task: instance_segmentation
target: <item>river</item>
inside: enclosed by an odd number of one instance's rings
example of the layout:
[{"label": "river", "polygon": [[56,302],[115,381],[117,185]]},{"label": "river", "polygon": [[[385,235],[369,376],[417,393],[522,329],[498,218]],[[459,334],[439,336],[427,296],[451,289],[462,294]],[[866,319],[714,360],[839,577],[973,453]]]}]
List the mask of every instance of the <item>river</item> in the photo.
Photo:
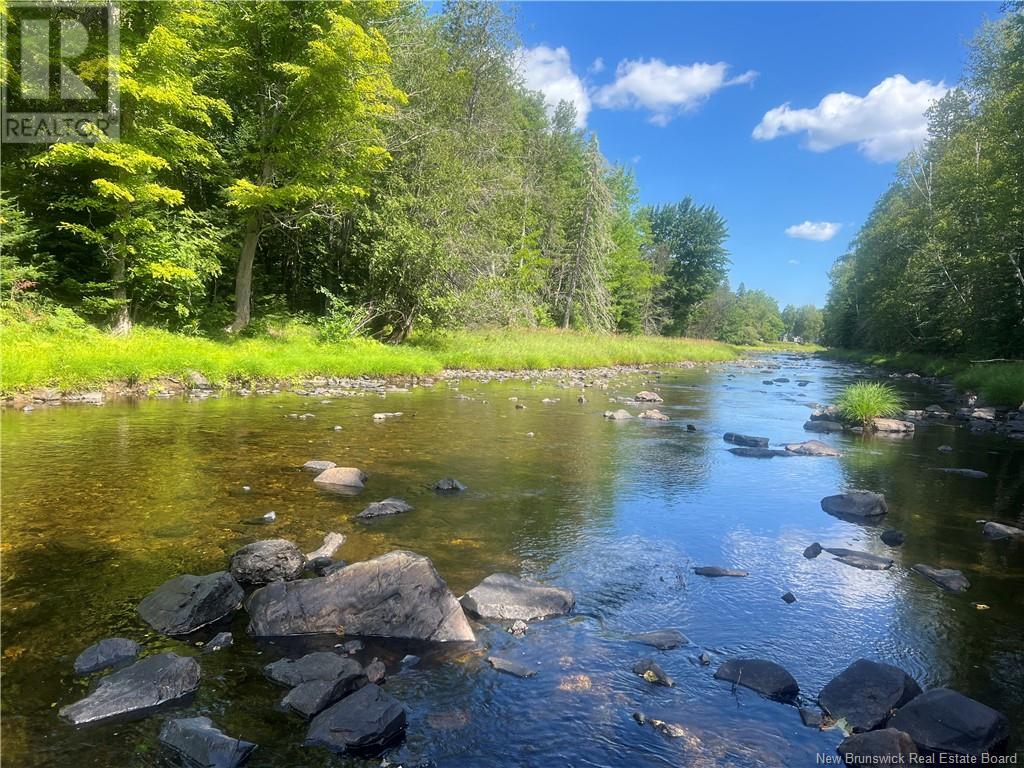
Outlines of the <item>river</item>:
[{"label": "river", "polygon": [[[170,650],[193,655],[214,630],[179,640],[156,635],[134,613],[140,598],[174,575],[222,570],[237,547],[260,538],[288,538],[308,552],[331,530],[349,536],[338,556],[354,562],[401,547],[429,556],[457,596],[494,571],[510,571],[571,588],[578,599],[573,615],[535,623],[520,640],[493,626],[477,632],[480,641],[537,668],[536,677],[522,679],[494,671],[480,657],[371,641],[358,658],[388,661],[387,689],[408,708],[408,736],[387,758],[410,766],[428,758],[440,766],[813,766],[819,753],[833,754],[842,734],[803,727],[797,710],[712,678],[717,664],[733,656],[758,656],[780,662],[796,676],[806,701],[855,658],[868,657],[900,666],[926,687],[949,686],[1000,710],[1011,720],[1011,748],[1024,746],[1024,544],[984,539],[979,519],[1023,523],[1024,446],[942,423],[920,427],[912,438],[810,435],[801,428],[814,402],[829,403],[842,387],[870,371],[807,356],[778,355],[760,363],[618,375],[577,403],[578,391],[552,380],[438,383],[403,392],[336,397],[279,395],[123,402],[2,413],[3,760],[13,768],[173,765],[155,738],[164,716],[76,730],[58,718],[57,709],[85,695],[91,682],[72,673],[75,655],[102,636],[119,635],[142,641],[146,653]],[[296,648],[247,638],[243,611],[232,621],[235,645],[200,657],[204,677],[197,698],[182,711],[206,714],[228,733],[260,744],[248,763],[253,768],[381,764],[338,758],[301,746],[305,723],[277,708],[284,691],[262,677],[261,666]],[[878,539],[880,529],[837,520],[821,510],[819,500],[848,486],[884,492],[891,509],[883,524],[906,532],[906,545],[891,549]],[[842,450],[842,457],[744,458],[727,452],[726,431],[768,436],[773,444],[819,438]],[[322,494],[299,467],[310,458],[363,468],[370,477],[358,498]],[[660,392],[669,422],[604,420],[610,397],[628,397],[643,388]],[[889,555],[897,561],[889,571],[860,571],[824,555],[809,561],[801,553],[813,541]],[[967,594],[949,594],[909,570],[918,562],[962,569],[973,583]],[[677,626],[691,645],[663,653],[628,642],[628,633]],[[365,522],[354,518],[367,502],[399,495],[416,507],[411,513]],[[651,654],[675,680],[675,688],[652,686],[630,671],[635,660]],[[939,402],[940,392],[919,381],[899,381],[912,408]],[[708,579],[692,574],[695,565],[721,565],[749,570],[747,579]],[[686,735],[672,739],[633,720],[636,710],[682,727]],[[457,496],[437,496],[429,486],[448,475],[469,486]],[[938,466],[983,469],[986,480],[937,473]],[[273,509],[277,522],[259,527],[251,521]],[[423,658],[404,670],[398,660],[411,651]],[[377,411],[402,411],[402,416],[374,423]]]}]

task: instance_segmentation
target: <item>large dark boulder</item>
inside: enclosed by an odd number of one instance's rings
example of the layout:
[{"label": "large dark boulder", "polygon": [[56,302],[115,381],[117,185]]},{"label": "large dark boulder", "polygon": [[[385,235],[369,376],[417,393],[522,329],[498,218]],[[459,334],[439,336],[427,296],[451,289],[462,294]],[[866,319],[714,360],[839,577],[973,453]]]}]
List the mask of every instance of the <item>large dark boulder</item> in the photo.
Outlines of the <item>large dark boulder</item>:
[{"label": "large dark boulder", "polygon": [[113,637],[101,640],[85,649],[76,659],[74,663],[74,670],[76,674],[87,674],[111,667],[118,667],[136,659],[142,647],[136,642],[125,638]]},{"label": "large dark boulder", "polygon": [[1008,748],[1009,726],[1006,716],[991,708],[950,689],[938,688],[925,692],[898,710],[888,723],[888,727],[907,732],[922,751],[952,753],[976,756],[986,753],[1001,754]]},{"label": "large dark boulder", "polygon": [[377,754],[386,747],[400,738],[406,726],[406,714],[401,704],[378,686],[371,683],[322,712],[314,718],[307,732],[305,744],[324,747],[336,753]]},{"label": "large dark boulder", "polygon": [[1024,530],[1016,527],[1007,525],[992,521],[985,522],[982,533],[986,538],[995,539],[1003,539],[1010,538],[1024,541]]},{"label": "large dark boulder", "polygon": [[916,564],[911,569],[948,591],[955,592],[963,592],[970,588],[970,582],[961,571],[954,569],[941,569],[925,564]]},{"label": "large dark boulder", "polygon": [[203,576],[186,574],[165,582],[141,601],[138,607],[138,613],[143,620],[159,632],[171,635],[186,634],[219,620],[232,613],[240,606],[245,592],[228,572],[219,572]]},{"label": "large dark boulder", "polygon": [[887,728],[881,730],[859,733],[849,736],[840,743],[836,750],[845,765],[861,766],[868,765],[912,765],[911,761],[919,752],[911,737],[902,731]]},{"label": "large dark boulder", "polygon": [[745,435],[737,433],[728,432],[723,435],[724,440],[735,445],[756,448],[767,448],[769,441],[767,437],[753,436]]},{"label": "large dark boulder", "polygon": [[282,659],[264,666],[264,674],[271,680],[282,685],[293,687],[311,681],[329,681],[344,677],[356,677],[363,672],[361,665],[355,659],[329,651],[321,651],[308,654],[298,659]]},{"label": "large dark boulder", "polygon": [[886,515],[888,510],[884,495],[865,490],[853,489],[843,493],[825,497],[821,501],[821,506],[824,511],[842,519],[851,519],[859,521],[877,518]]},{"label": "large dark boulder", "polygon": [[182,757],[187,765],[203,768],[235,768],[243,763],[256,748],[256,744],[228,736],[218,729],[209,718],[200,716],[191,718],[171,719],[165,722],[159,734],[159,741]]},{"label": "large dark boulder", "polygon": [[461,597],[462,607],[473,616],[482,619],[529,621],[568,613],[575,605],[575,598],[570,590],[545,585],[529,579],[523,579],[507,573],[491,574]]},{"label": "large dark boulder", "polygon": [[476,638],[459,604],[428,558],[406,551],[398,550],[367,561],[350,564],[323,577],[289,582],[276,582],[256,590],[246,604],[250,617],[249,631],[256,636],[281,636],[345,631],[347,635],[377,636],[438,641],[472,641]]},{"label": "large dark boulder", "polygon": [[889,716],[890,711],[903,706],[921,693],[921,689],[915,680],[897,667],[865,659],[859,659],[830,681],[820,693],[819,704],[836,720],[845,719],[853,732],[868,731],[881,727]]},{"label": "large dark boulder", "polygon": [[329,706],[358,690],[368,683],[368,679],[361,669],[358,674],[345,674],[333,680],[312,680],[299,684],[288,693],[282,701],[282,705],[306,719],[311,719]]},{"label": "large dark boulder", "polygon": [[390,497],[378,502],[373,502],[356,516],[365,519],[385,516],[389,516],[411,511],[413,507],[402,499],[394,497]]},{"label": "large dark boulder", "polygon": [[749,688],[769,698],[785,702],[794,701],[799,693],[798,683],[786,669],[771,661],[759,659],[732,659],[723,663],[714,674],[714,678]]},{"label": "large dark boulder", "polygon": [[141,717],[149,714],[157,708],[191,694],[198,688],[200,677],[200,666],[194,659],[169,653],[147,657],[126,668],[102,678],[94,691],[83,699],[59,709],[60,716],[76,725],[99,722],[115,718]]},{"label": "large dark boulder", "polygon": [[295,543],[282,539],[271,539],[252,543],[244,546],[234,553],[231,559],[230,568],[231,574],[238,582],[259,585],[279,581],[286,581],[298,578],[302,573],[306,563],[306,558]]}]

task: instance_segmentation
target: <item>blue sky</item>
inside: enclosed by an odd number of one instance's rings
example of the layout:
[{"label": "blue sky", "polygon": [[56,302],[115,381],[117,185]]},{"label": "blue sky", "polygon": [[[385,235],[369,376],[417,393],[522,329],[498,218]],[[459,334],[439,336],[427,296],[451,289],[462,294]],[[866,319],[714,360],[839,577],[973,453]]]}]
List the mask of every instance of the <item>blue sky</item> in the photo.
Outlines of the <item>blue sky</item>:
[{"label": "blue sky", "polygon": [[894,175],[897,157],[921,139],[924,107],[961,77],[967,58],[966,44],[986,18],[998,17],[998,3],[651,3],[531,2],[517,6],[518,28],[524,47],[521,66],[525,80],[552,101],[565,97],[576,102],[609,160],[634,166],[643,203],[671,202],[688,195],[717,207],[730,227],[731,284],[765,289],[783,304],[824,303],[829,265],[842,253]]}]

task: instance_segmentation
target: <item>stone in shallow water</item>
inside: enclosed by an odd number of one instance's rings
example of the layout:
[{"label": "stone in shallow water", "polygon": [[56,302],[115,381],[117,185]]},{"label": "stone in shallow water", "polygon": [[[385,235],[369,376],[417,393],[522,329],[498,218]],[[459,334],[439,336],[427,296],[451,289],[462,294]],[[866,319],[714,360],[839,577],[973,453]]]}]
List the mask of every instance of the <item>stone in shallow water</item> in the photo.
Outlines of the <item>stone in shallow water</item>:
[{"label": "stone in shallow water", "polygon": [[218,651],[233,645],[233,635],[228,630],[217,634],[208,642],[203,647],[204,652],[213,652]]},{"label": "stone in shallow water", "polygon": [[873,730],[883,725],[892,710],[903,706],[921,693],[921,689],[915,680],[897,667],[866,659],[859,659],[830,681],[819,694],[819,703],[834,720],[845,719],[852,731],[856,732]]},{"label": "stone in shallow water", "polygon": [[1009,725],[1006,717],[994,709],[950,689],[936,688],[923,693],[898,710],[888,723],[888,727],[906,732],[922,751],[978,756],[985,753],[1002,755],[1006,750],[1009,738]]},{"label": "stone in shallow water", "polygon": [[235,768],[243,763],[256,748],[256,744],[228,736],[218,729],[208,717],[200,717],[172,719],[165,722],[159,734],[159,741],[182,757],[188,765],[200,768]]},{"label": "stone in shallow water", "polygon": [[500,657],[494,656],[488,656],[487,661],[495,670],[503,672],[522,678],[532,677],[536,674],[536,670],[514,661]]},{"label": "stone in shallow water", "polygon": [[982,533],[986,538],[995,539],[1000,539],[1011,538],[1024,540],[1024,529],[998,523],[993,521],[985,522]]},{"label": "stone in shallow water", "polygon": [[895,433],[911,433],[915,431],[915,426],[913,422],[895,419],[883,418],[876,418],[872,420],[872,426],[876,432]]},{"label": "stone in shallow water", "polygon": [[649,391],[641,391],[635,395],[635,400],[639,402],[663,402],[662,397],[656,393]]},{"label": "stone in shallow water", "polygon": [[781,599],[788,604],[794,603],[797,599],[795,595],[791,591],[787,591],[787,592],[783,594]]},{"label": "stone in shallow water", "polygon": [[815,559],[823,550],[822,546],[818,542],[814,542],[803,551],[803,556],[808,559]]},{"label": "stone in shallow water", "polygon": [[338,466],[335,462],[324,460],[311,460],[306,462],[301,468],[308,471],[314,471],[318,473]]},{"label": "stone in shallow water", "polygon": [[799,693],[798,683],[786,669],[773,662],[760,659],[732,659],[723,663],[714,674],[714,678],[749,688],[767,697],[781,701],[793,701]]},{"label": "stone in shallow water", "polygon": [[632,668],[633,673],[641,677],[649,683],[670,687],[674,687],[674,681],[656,662],[651,659],[640,659]]},{"label": "stone in shallow water", "polygon": [[435,491],[443,493],[451,493],[460,492],[466,490],[466,486],[456,479],[451,477],[446,477],[436,482],[433,487]]},{"label": "stone in shallow water", "polygon": [[355,493],[363,488],[366,477],[365,473],[360,469],[351,467],[333,467],[322,472],[315,477],[313,481],[318,488],[329,491],[348,494]]},{"label": "stone in shallow water", "polygon": [[171,635],[186,634],[219,620],[234,612],[241,604],[245,592],[228,572],[218,572],[203,576],[186,574],[167,581],[142,600],[138,607],[138,613],[143,620],[159,632]]},{"label": "stone in shallow water", "polygon": [[894,563],[893,559],[866,552],[841,548],[824,548],[828,552],[834,555],[838,561],[856,568],[864,570],[888,570]]},{"label": "stone in shallow water", "polygon": [[99,722],[115,718],[145,716],[161,706],[182,698],[194,692],[199,687],[200,667],[194,659],[170,653],[165,653],[142,659],[128,667],[101,678],[95,690],[84,699],[59,709],[60,716],[76,725]]},{"label": "stone in shallow water", "polygon": [[657,719],[648,717],[644,713],[638,712],[634,712],[632,716],[635,721],[640,725],[649,725],[654,729],[666,736],[670,738],[683,738],[690,735],[689,731],[685,728],[681,726]]},{"label": "stone in shallow water", "polygon": [[839,451],[820,441],[813,440],[796,443],[786,444],[782,446],[788,452],[803,456],[813,456],[836,457],[843,455]]},{"label": "stone in shallow water", "polygon": [[838,422],[823,420],[817,420],[813,419],[805,422],[803,428],[807,431],[818,433],[826,433],[841,432],[845,429],[844,425]]},{"label": "stone in shallow water", "polygon": [[472,615],[481,619],[518,620],[529,621],[568,613],[575,604],[574,594],[566,589],[545,585],[529,579],[523,579],[507,573],[497,573],[489,576],[466,593],[461,599],[462,607]]},{"label": "stone in shallow water", "polygon": [[938,468],[936,471],[948,474],[953,474],[974,479],[983,479],[988,477],[987,473],[982,471],[966,468]]},{"label": "stone in shallow water", "polygon": [[604,418],[612,420],[627,420],[632,418],[632,414],[624,409],[619,409],[614,411],[608,410],[603,413]]},{"label": "stone in shallow water", "polygon": [[912,765],[912,756],[920,754],[912,738],[907,733],[890,728],[851,735],[842,741],[836,749],[846,765]]},{"label": "stone in shallow water", "polygon": [[806,707],[800,707],[799,712],[802,722],[806,727],[818,728],[821,726],[822,722],[821,714],[817,711]]},{"label": "stone in shallow water", "polygon": [[307,561],[311,561],[321,557],[332,558],[336,551],[345,543],[346,539],[345,535],[335,532],[329,532],[324,537],[323,542],[319,548],[305,555]]},{"label": "stone in shallow water", "polygon": [[701,566],[692,568],[696,575],[708,577],[745,577],[749,575],[747,571],[715,566]]},{"label": "stone in shallow water", "polygon": [[363,519],[394,515],[406,512],[412,511],[413,507],[402,499],[395,497],[390,497],[378,502],[374,502],[369,505],[361,512],[356,516]]},{"label": "stone in shallow water", "polygon": [[135,641],[124,638],[113,637],[101,640],[85,649],[76,659],[74,663],[74,670],[76,674],[87,674],[111,667],[117,667],[135,659],[141,650],[141,646]]},{"label": "stone in shallow water", "polygon": [[271,539],[251,543],[242,547],[232,555],[230,563],[230,573],[238,582],[257,585],[278,581],[288,581],[299,577],[305,568],[306,558],[293,542],[282,539]]},{"label": "stone in shallow water", "polygon": [[660,421],[669,421],[671,418],[657,409],[645,410],[638,415],[640,419]]},{"label": "stone in shallow water", "polygon": [[365,673],[370,683],[380,684],[386,679],[386,668],[385,664],[375,657],[365,668]]},{"label": "stone in shallow water", "polygon": [[675,629],[660,629],[631,635],[628,639],[633,641],[654,647],[660,650],[670,650],[688,644],[689,640],[683,633]]},{"label": "stone in shallow water", "polygon": [[730,453],[741,457],[745,457],[763,459],[770,459],[776,457],[783,457],[795,455],[785,450],[757,447],[740,446],[728,449]]},{"label": "stone in shallow water", "polygon": [[369,754],[378,754],[386,747],[401,737],[406,725],[406,714],[401,704],[378,686],[371,683],[322,712],[313,719],[306,736],[305,744],[324,747],[336,753]]},{"label": "stone in shallow water", "polygon": [[282,700],[281,705],[307,719],[311,719],[329,706],[358,690],[368,683],[368,678],[360,668],[358,673],[350,674],[346,673],[333,680],[310,680],[296,685]]},{"label": "stone in shallow water", "polygon": [[264,666],[264,674],[274,682],[290,687],[313,681],[332,681],[342,677],[354,678],[363,673],[361,665],[352,658],[328,651],[321,651],[308,654],[298,659],[282,659]]},{"label": "stone in shallow water", "polygon": [[905,534],[901,531],[894,529],[887,529],[880,534],[880,539],[886,544],[890,546],[901,546],[905,541]]},{"label": "stone in shallow water", "polygon": [[821,500],[821,506],[824,511],[842,519],[862,520],[875,518],[887,514],[888,509],[884,495],[861,489],[852,489],[844,493],[828,496]]},{"label": "stone in shallow water", "polygon": [[768,448],[768,437],[751,436],[730,432],[726,432],[723,437],[724,440],[735,445],[756,448]]},{"label": "stone in shallow water", "polygon": [[323,577],[273,583],[254,592],[246,603],[250,618],[249,631],[256,636],[277,636],[343,632],[348,635],[404,638],[437,641],[473,641],[475,637],[461,607],[437,572],[428,558],[408,551],[398,550],[369,560],[350,564]]},{"label": "stone in shallow water", "polygon": [[953,592],[963,592],[970,588],[970,582],[961,571],[953,569],[941,569],[925,564],[916,564],[911,569],[947,590]]}]

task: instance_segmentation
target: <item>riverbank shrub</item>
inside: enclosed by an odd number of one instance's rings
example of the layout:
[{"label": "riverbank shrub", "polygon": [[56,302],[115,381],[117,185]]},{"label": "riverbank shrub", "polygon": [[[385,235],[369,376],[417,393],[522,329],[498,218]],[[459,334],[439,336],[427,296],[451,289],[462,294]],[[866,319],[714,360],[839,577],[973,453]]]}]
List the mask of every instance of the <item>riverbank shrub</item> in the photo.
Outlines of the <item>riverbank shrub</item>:
[{"label": "riverbank shrub", "polygon": [[837,400],[836,404],[844,418],[867,426],[874,418],[897,416],[904,408],[903,399],[891,385],[875,382],[858,382],[846,388]]}]

